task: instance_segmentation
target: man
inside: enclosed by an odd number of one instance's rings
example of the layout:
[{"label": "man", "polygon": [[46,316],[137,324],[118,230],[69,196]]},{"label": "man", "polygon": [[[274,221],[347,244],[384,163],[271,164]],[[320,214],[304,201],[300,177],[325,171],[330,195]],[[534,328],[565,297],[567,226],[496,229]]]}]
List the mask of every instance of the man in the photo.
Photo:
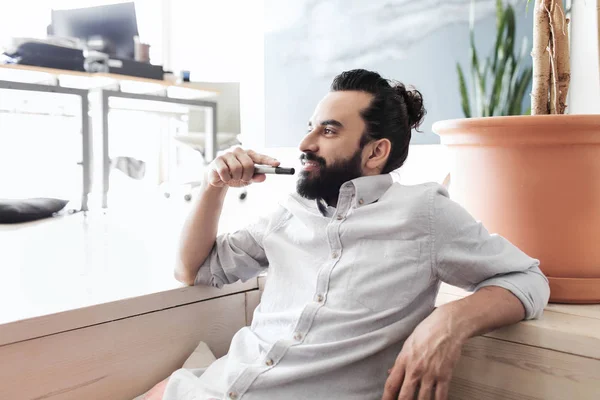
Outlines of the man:
[{"label": "man", "polygon": [[[466,339],[523,319],[539,317],[549,298],[549,286],[536,261],[499,236],[491,235],[436,184],[405,186],[392,182],[389,172],[400,167],[407,157],[412,128],[417,128],[425,115],[421,93],[387,81],[374,71],[354,70],[337,75],[329,92],[317,106],[300,147],[303,166],[295,193],[286,198],[274,213],[246,229],[216,237],[217,227],[227,189],[265,180],[265,175],[254,175],[254,164],[279,165],[274,158],[239,149],[216,158],[209,168],[208,181],[184,228],[176,277],[184,283],[218,286],[249,279],[268,269],[267,283],[251,327],[241,329],[234,337],[228,354],[203,371],[176,371],[166,385],[165,400],[210,399],[446,399],[452,372]],[[441,281],[475,291],[470,297],[434,309],[434,303]]]}]

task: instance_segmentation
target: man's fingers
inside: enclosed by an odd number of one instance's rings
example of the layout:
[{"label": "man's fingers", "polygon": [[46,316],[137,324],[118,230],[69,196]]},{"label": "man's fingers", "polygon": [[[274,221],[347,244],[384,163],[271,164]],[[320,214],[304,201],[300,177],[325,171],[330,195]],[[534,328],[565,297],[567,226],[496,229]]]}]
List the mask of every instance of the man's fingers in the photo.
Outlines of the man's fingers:
[{"label": "man's fingers", "polygon": [[241,180],[243,173],[243,167],[241,163],[233,153],[229,153],[224,156],[225,161],[229,168],[229,171],[233,180]]},{"label": "man's fingers", "polygon": [[266,175],[264,174],[257,174],[253,176],[251,180],[256,183],[264,182],[266,179]]},{"label": "man's fingers", "polygon": [[238,187],[245,186],[252,182],[263,182],[267,177],[263,174],[254,175],[255,164],[259,164],[273,166],[277,166],[281,163],[274,158],[261,154],[259,154],[251,150],[246,151],[239,147],[218,157],[214,160],[209,176],[209,182],[214,185],[219,187],[224,185]]},{"label": "man's fingers", "polygon": [[421,385],[419,389],[418,400],[432,400],[435,387],[435,381],[431,380],[423,379],[421,383]]},{"label": "man's fingers", "polygon": [[447,381],[439,382],[439,380],[436,384],[435,393],[435,400],[447,400],[449,393],[449,382]]},{"label": "man's fingers", "polygon": [[393,400],[397,399],[398,394],[404,378],[404,369],[401,365],[399,366],[394,366],[390,372],[386,382],[383,395],[382,400]]},{"label": "man's fingers", "polygon": [[420,381],[418,379],[410,378],[406,377],[402,383],[402,388],[401,386],[400,392],[397,398],[399,400],[414,400],[419,386]]},{"label": "man's fingers", "polygon": [[228,166],[223,159],[219,157],[220,158],[217,158],[213,161],[214,165],[214,169],[223,183],[225,183],[232,179]]},{"label": "man's fingers", "polygon": [[267,165],[275,167],[279,166],[280,162],[274,158],[269,156],[257,153],[250,149],[247,153],[248,156],[252,159],[255,164]]},{"label": "man's fingers", "polygon": [[241,179],[245,182],[250,182],[254,174],[254,161],[244,152],[240,152],[242,153],[236,155],[243,168],[242,178]]}]

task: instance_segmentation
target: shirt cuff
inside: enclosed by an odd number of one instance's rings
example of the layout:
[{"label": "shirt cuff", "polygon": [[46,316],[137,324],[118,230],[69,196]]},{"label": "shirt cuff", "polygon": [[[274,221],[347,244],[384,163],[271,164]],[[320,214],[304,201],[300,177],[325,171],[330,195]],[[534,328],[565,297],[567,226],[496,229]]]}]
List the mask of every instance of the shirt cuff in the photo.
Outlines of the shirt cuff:
[{"label": "shirt cuff", "polygon": [[194,285],[213,286],[211,287],[222,288],[224,284],[220,279],[216,279],[214,274],[212,273],[211,266],[211,256],[209,256],[202,266],[199,269],[194,282]]},{"label": "shirt cuff", "polygon": [[541,317],[544,309],[548,302],[549,296],[549,291],[548,282],[545,276],[535,271],[528,271],[526,272],[515,272],[495,277],[485,280],[476,286],[474,290],[476,291],[484,287],[495,286],[501,287],[509,291],[519,299],[525,308],[525,319],[537,319]]}]

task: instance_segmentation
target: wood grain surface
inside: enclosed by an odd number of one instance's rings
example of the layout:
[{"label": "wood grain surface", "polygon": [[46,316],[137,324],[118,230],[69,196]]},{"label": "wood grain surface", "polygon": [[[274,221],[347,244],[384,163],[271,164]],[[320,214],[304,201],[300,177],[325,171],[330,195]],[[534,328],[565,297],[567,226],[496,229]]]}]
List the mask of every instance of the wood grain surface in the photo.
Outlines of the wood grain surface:
[{"label": "wood grain surface", "polygon": [[207,301],[173,308],[21,342],[0,347],[0,399],[21,400],[80,400],[84,399],[107,400],[129,400],[144,392],[182,366],[187,358],[201,341],[206,342],[217,358],[227,353],[232,336],[246,324],[245,293]]},{"label": "wood grain surface", "polygon": [[7,344],[49,335],[84,327],[103,323],[196,302],[225,296],[236,293],[242,293],[249,290],[257,290],[257,280],[250,280],[244,283],[238,283],[226,286],[221,289],[197,286],[193,287],[183,286],[179,288],[132,298],[90,306],[48,315],[22,320],[0,325],[0,346]]},{"label": "wood grain surface", "polygon": [[452,381],[450,399],[461,400],[523,400],[596,400],[600,398],[600,360],[577,356],[540,348],[513,343],[487,337],[477,337],[470,340],[464,348]]},{"label": "wood grain surface", "polygon": [[[164,87],[172,87],[188,89],[198,92],[203,92],[205,98],[219,94],[217,90],[203,88],[196,84],[186,83],[180,83],[170,82],[166,80],[161,80],[111,73],[94,73],[33,66],[13,64],[2,64],[0,67],[0,73],[8,73],[13,72],[12,76],[21,73],[21,78],[28,77],[22,73],[30,73],[47,74],[51,76],[75,77],[95,79],[102,78],[106,81],[123,82],[135,82],[143,84],[158,85]],[[0,80],[4,75],[0,74]]]},{"label": "wood grain surface", "polygon": [[[502,328],[489,333],[484,336],[546,349],[559,351],[584,357],[594,358],[600,360],[600,305],[579,305],[549,304],[546,308],[542,317],[536,320],[521,321],[517,324]],[[470,293],[443,283],[435,305],[440,306],[450,301],[457,301]]]}]

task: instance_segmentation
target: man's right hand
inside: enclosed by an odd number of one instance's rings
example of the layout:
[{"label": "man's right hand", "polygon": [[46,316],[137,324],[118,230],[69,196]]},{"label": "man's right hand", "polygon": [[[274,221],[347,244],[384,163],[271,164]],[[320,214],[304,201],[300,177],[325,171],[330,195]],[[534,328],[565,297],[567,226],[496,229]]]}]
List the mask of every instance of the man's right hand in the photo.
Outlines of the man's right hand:
[{"label": "man's right hand", "polygon": [[257,153],[252,150],[247,150],[237,147],[232,152],[228,152],[218,157],[209,165],[208,174],[208,183],[215,187],[243,187],[255,182],[263,182],[266,178],[265,174],[254,174],[254,169],[255,165],[266,165],[276,167],[280,164],[277,160],[271,157]]}]

